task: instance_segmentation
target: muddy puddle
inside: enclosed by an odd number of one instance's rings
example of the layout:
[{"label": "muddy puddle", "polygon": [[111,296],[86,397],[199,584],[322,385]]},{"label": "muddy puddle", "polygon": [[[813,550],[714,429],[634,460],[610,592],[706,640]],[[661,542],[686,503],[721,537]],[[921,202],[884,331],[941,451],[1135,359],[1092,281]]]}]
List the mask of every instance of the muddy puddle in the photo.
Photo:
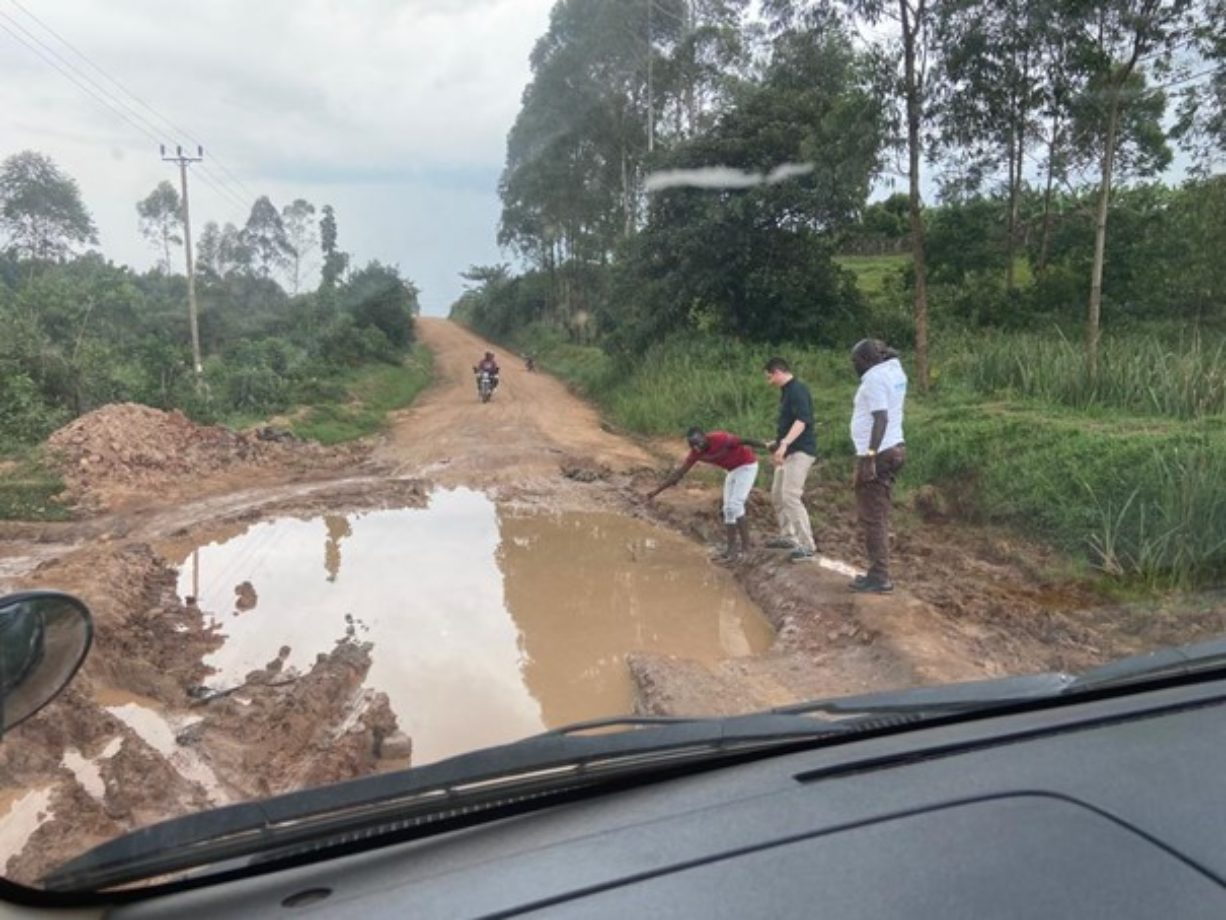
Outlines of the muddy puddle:
[{"label": "muddy puddle", "polygon": [[499,506],[482,493],[462,489],[434,492],[427,507],[263,521],[195,549],[178,548],[180,596],[193,597],[226,639],[204,662],[214,669],[209,689],[229,692],[288,648],[283,667],[290,676],[307,672],[318,655],[347,640],[372,643],[372,661],[366,687],[387,693],[402,730],[413,738],[415,764],[510,740],[573,721],[631,712],[634,693],[624,659],[628,652],[642,650],[711,662],[763,652],[774,639],[768,623],[729,574],[711,565],[703,549],[680,536],[635,520],[605,513],[529,514]]}]

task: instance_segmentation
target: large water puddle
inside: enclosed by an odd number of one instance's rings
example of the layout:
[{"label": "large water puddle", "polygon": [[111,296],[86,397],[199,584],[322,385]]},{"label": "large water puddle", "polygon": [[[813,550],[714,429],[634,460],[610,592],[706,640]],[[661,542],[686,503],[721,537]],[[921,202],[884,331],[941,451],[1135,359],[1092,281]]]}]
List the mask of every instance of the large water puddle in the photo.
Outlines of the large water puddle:
[{"label": "large water puddle", "polygon": [[234,687],[289,646],[286,666],[302,672],[346,637],[374,644],[367,686],[387,693],[402,729],[413,738],[416,765],[575,721],[630,712],[634,694],[624,659],[634,649],[711,661],[762,652],[774,639],[768,623],[729,574],[710,565],[703,550],[679,536],[635,520],[602,513],[531,515],[508,511],[480,493],[462,490],[435,492],[428,508],[331,515],[309,520],[285,518],[254,524],[242,534],[197,548],[181,560],[179,593],[198,596],[200,607],[220,625],[227,641],[205,661],[216,670],[210,684],[220,690]]}]

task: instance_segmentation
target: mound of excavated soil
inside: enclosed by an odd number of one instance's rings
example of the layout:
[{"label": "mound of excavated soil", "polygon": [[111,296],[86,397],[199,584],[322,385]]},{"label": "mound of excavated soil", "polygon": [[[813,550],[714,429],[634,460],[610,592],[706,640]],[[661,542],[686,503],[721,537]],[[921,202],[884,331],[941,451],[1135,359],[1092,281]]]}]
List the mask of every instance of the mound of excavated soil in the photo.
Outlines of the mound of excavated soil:
[{"label": "mound of excavated soil", "polygon": [[54,433],[47,442],[63,473],[71,499],[94,510],[108,505],[117,494],[146,491],[189,475],[194,479],[231,468],[270,465],[290,458],[323,460],[337,453],[313,443],[299,441],[286,433],[268,429],[240,433],[222,426],[199,426],[177,410],[168,412],[135,403],[110,404],[80,417]]}]

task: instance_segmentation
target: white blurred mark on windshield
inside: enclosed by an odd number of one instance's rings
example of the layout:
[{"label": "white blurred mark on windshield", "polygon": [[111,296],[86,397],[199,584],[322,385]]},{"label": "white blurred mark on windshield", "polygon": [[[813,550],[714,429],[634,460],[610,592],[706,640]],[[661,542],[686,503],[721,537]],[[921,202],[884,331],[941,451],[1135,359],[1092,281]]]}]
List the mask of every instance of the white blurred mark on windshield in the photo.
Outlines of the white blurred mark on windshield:
[{"label": "white blurred mark on windshield", "polygon": [[764,184],[774,184],[811,173],[816,166],[811,163],[786,163],[772,169],[769,173],[749,172],[729,167],[717,166],[687,169],[662,170],[651,174],[644,181],[645,191],[652,192],[681,187],[716,189],[737,189],[748,188]]}]

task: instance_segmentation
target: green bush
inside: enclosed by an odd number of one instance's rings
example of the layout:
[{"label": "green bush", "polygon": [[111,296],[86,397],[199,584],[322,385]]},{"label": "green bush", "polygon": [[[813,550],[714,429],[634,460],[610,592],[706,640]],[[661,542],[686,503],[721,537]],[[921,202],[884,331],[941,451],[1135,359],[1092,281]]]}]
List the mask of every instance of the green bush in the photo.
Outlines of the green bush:
[{"label": "green bush", "polygon": [[22,371],[0,364],[0,437],[8,448],[18,445],[34,443],[44,438],[67,420],[68,414],[66,410],[48,404],[34,381]]},{"label": "green bush", "polygon": [[293,430],[297,435],[329,445],[344,442],[372,434],[384,427],[388,412],[408,406],[431,381],[433,362],[431,353],[423,345],[416,345],[408,358],[395,366],[385,365],[366,368],[350,373],[345,380],[340,399],[318,403],[300,418],[293,421]]}]

